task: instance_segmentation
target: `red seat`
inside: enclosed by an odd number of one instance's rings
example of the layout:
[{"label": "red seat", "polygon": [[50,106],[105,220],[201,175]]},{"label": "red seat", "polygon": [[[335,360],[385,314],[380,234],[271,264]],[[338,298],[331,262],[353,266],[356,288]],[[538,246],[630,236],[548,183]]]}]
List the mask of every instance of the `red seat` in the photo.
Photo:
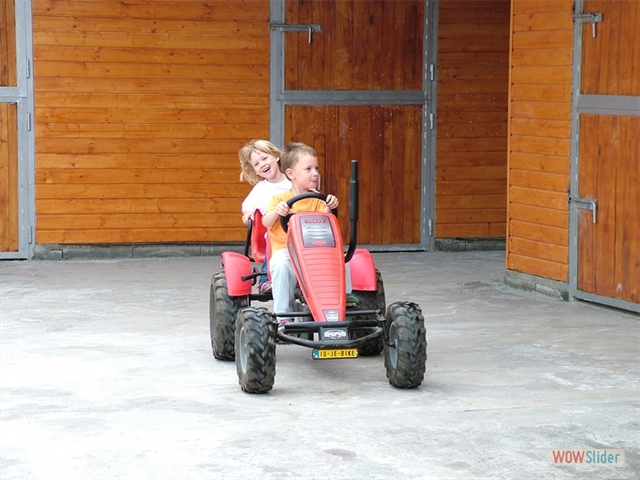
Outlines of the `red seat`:
[{"label": "red seat", "polygon": [[262,215],[260,211],[255,210],[252,224],[250,244],[251,242],[251,255],[255,262],[263,264],[267,250],[267,246],[266,235],[267,231],[262,222]]}]

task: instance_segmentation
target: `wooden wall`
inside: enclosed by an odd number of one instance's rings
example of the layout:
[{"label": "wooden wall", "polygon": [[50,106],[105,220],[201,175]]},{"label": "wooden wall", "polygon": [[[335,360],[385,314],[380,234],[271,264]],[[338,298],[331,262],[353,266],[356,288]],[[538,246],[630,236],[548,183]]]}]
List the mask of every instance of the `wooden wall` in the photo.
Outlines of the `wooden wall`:
[{"label": "wooden wall", "polygon": [[436,166],[436,238],[471,237],[504,237],[506,224],[507,156],[507,116],[510,0],[441,0],[439,4]]},{"label": "wooden wall", "polygon": [[509,122],[509,167],[507,268],[548,278],[564,281],[568,281],[568,223],[569,219],[567,198],[569,189],[573,22],[571,16],[573,9],[573,0],[513,0],[511,21],[512,37],[511,52]]},{"label": "wooden wall", "polygon": [[249,138],[268,137],[269,105],[269,2],[262,0],[164,0],[33,0],[36,143],[36,242],[41,243],[101,243],[242,241],[246,232],[240,221],[240,203],[250,186],[238,183],[237,151]]}]

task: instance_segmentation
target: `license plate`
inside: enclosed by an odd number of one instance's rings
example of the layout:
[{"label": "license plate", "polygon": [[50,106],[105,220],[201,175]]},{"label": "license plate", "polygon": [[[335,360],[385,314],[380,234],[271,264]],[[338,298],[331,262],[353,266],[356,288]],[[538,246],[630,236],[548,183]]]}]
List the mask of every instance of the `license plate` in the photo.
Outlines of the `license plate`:
[{"label": "license plate", "polygon": [[314,349],[312,353],[313,359],[333,359],[352,358],[356,358],[358,355],[358,349]]}]

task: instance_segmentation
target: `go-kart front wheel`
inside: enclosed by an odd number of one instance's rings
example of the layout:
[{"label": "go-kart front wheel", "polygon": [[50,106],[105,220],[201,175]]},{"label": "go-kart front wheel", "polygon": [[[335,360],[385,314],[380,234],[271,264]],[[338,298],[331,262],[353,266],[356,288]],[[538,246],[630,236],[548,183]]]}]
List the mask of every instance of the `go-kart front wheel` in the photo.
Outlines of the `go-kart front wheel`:
[{"label": "go-kart front wheel", "polygon": [[248,393],[265,393],[272,389],[275,378],[276,350],[275,345],[275,326],[266,309],[249,307],[239,311],[236,322],[235,346],[237,374],[242,390]]},{"label": "go-kart front wheel", "polygon": [[210,335],[213,354],[216,359],[232,361],[235,357],[234,345],[234,341],[236,314],[240,308],[247,305],[247,301],[246,297],[230,297],[228,293],[227,282],[224,272],[218,272],[212,276],[210,291]]},{"label": "go-kart front wheel", "polygon": [[418,386],[422,383],[426,369],[426,354],[427,342],[423,316],[420,307],[414,303],[396,302],[389,306],[387,310],[386,319],[389,335],[389,342],[391,346],[384,344],[384,358],[387,376],[391,385],[400,388],[413,388]]}]

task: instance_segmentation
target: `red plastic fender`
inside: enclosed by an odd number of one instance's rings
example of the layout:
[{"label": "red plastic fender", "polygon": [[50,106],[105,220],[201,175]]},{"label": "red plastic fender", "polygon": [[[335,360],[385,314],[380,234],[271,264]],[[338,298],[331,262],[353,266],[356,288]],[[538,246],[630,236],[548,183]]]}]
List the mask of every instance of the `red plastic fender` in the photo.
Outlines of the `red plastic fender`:
[{"label": "red plastic fender", "polygon": [[227,284],[228,296],[245,296],[251,294],[252,284],[252,280],[250,279],[243,281],[241,277],[252,273],[252,266],[249,258],[241,254],[234,252],[223,252],[221,256]]},{"label": "red plastic fender", "polygon": [[349,261],[352,285],[352,290],[367,291],[377,291],[377,283],[375,263],[371,254],[367,249],[356,249],[351,260]]}]

